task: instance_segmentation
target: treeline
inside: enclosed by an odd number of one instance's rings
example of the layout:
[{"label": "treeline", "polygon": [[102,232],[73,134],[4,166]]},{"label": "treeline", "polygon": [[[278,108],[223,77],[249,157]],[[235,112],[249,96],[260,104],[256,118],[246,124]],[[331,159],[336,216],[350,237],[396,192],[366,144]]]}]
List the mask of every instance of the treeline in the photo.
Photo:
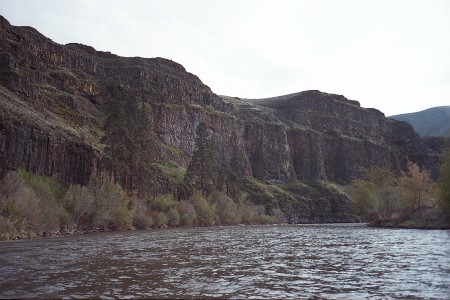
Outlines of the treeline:
[{"label": "treeline", "polygon": [[205,197],[200,191],[194,191],[187,200],[176,201],[172,195],[162,195],[149,199],[128,195],[119,184],[111,182],[108,176],[93,176],[87,186],[71,185],[65,188],[60,186],[54,178],[45,177],[34,175],[23,170],[19,170],[8,173],[0,182],[0,239],[22,238],[98,230],[139,229],[185,226],[201,226],[276,223],[280,221],[279,217],[266,215],[264,206],[257,205],[247,202],[244,198],[236,203],[233,199],[224,194],[216,191]]},{"label": "treeline", "polygon": [[422,169],[416,164],[408,162],[405,171],[401,172],[400,176],[396,176],[393,171],[386,167],[376,167],[364,170],[362,178],[353,180],[347,191],[352,200],[355,213],[361,217],[363,221],[371,222],[376,225],[423,227],[446,226],[450,223],[450,152],[446,152],[440,170],[440,176],[437,182],[433,181],[428,171]]}]

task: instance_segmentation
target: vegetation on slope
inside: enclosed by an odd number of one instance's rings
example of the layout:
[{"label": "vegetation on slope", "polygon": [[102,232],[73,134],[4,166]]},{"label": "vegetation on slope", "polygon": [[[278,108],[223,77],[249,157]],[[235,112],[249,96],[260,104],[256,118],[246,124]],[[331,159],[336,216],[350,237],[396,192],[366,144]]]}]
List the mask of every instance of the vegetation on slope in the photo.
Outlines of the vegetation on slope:
[{"label": "vegetation on slope", "polygon": [[[76,118],[72,118],[62,111],[66,109],[58,97],[53,98],[48,95],[47,102],[39,103],[27,102],[0,85],[0,117],[11,120],[22,122],[41,129],[50,134],[58,137],[62,137],[67,140],[84,143],[95,149],[100,149],[99,141],[102,133],[99,125],[104,117],[95,109],[89,112],[72,109],[78,116],[82,115],[82,121]],[[86,100],[81,97],[77,97],[76,102]],[[93,124],[88,126],[87,124]]]},{"label": "vegetation on slope", "polygon": [[398,177],[389,169],[385,167],[377,167],[365,170],[363,178],[354,180],[347,190],[352,199],[355,212],[365,221],[369,221],[373,226],[416,228],[450,228],[450,199],[449,195],[450,179],[450,154],[448,153],[441,167],[440,177],[437,185],[431,178],[428,171],[420,169],[418,165],[408,162],[406,171],[402,172]]},{"label": "vegetation on slope", "polygon": [[[118,128],[118,135],[112,131],[106,141],[106,152],[111,153],[104,165],[104,173],[94,173],[87,186],[77,185],[61,186],[56,179],[34,175],[23,170],[9,172],[0,182],[0,236],[4,239],[45,236],[97,230],[140,229],[183,226],[206,226],[244,224],[305,223],[323,220],[324,214],[329,214],[332,218],[345,220],[349,217],[344,213],[350,208],[346,207],[337,212],[330,210],[331,204],[323,196],[326,192],[345,203],[348,198],[334,187],[322,181],[309,185],[298,182],[292,182],[288,184],[270,184],[242,174],[238,165],[233,169],[228,169],[220,162],[216,139],[210,130],[202,122],[197,128],[196,149],[189,165],[186,170],[171,162],[159,163],[156,158],[149,161],[151,152],[142,154],[146,159],[139,158],[142,145],[132,143],[139,139],[129,141],[130,132],[124,131],[127,127]],[[110,128],[120,127],[122,117],[113,114],[117,122]],[[166,193],[155,188],[163,185],[169,185]]]},{"label": "vegetation on slope", "polygon": [[179,200],[170,194],[161,195],[151,198],[140,197],[136,195],[127,195],[120,185],[110,181],[106,175],[93,176],[87,186],[73,185],[61,187],[54,178],[37,176],[22,170],[9,172],[0,182],[0,240],[46,236],[101,230],[120,230],[136,228],[141,229],[183,226],[207,226],[222,225],[279,223],[283,221],[281,212],[267,216],[265,207],[249,202],[242,194],[237,202],[226,194],[216,190],[205,196],[200,190],[194,190],[187,199]]}]

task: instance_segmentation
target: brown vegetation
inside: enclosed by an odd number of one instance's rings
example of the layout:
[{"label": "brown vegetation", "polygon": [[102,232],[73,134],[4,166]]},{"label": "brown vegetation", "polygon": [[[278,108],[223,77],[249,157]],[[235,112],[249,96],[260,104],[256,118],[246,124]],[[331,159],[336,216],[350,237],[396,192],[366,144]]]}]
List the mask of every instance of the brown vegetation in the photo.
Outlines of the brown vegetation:
[{"label": "brown vegetation", "polygon": [[[355,179],[348,188],[348,192],[352,199],[355,212],[365,221],[371,222],[373,225],[395,227],[440,228],[450,227],[449,222],[445,221],[445,216],[443,211],[438,204],[442,202],[438,197],[438,190],[428,171],[420,169],[420,166],[408,161],[406,169],[398,178],[391,170],[386,167],[376,167],[364,170],[362,179]],[[440,185],[440,190],[444,187],[448,187],[449,182]],[[442,173],[441,178],[439,182],[442,182]]]},{"label": "brown vegetation", "polygon": [[282,214],[270,216],[266,215],[264,207],[249,203],[243,200],[239,203],[217,190],[205,197],[200,190],[195,190],[188,199],[178,201],[170,194],[162,195],[151,198],[141,198],[137,196],[128,196],[119,184],[111,182],[107,176],[101,175],[93,176],[87,186],[71,185],[67,188],[61,187],[55,179],[46,177],[37,176],[27,172],[19,170],[7,174],[0,182],[0,240],[36,237],[100,230],[141,229],[184,226],[204,226],[246,224],[277,223],[282,222]]}]

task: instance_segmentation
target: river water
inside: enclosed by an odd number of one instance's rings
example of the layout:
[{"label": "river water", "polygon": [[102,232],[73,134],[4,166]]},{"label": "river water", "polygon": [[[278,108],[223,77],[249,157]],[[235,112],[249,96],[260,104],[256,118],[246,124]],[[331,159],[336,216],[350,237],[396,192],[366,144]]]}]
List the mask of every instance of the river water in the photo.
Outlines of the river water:
[{"label": "river water", "polygon": [[48,239],[0,242],[0,298],[213,298],[304,298],[359,299],[363,298],[450,299],[450,230],[434,230],[378,229],[360,225],[343,225],[247,226],[99,233]]}]

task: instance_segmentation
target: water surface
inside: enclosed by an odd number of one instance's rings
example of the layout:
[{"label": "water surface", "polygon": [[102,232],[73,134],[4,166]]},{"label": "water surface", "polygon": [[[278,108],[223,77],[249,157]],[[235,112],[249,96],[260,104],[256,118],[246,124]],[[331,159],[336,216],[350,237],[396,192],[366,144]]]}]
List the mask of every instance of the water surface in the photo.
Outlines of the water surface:
[{"label": "water surface", "polygon": [[53,298],[57,297],[98,298],[203,298],[207,297],[234,298],[328,298],[346,299],[377,298],[401,298],[450,299],[450,231],[436,230],[377,229],[359,225],[299,225],[295,226],[246,226],[101,233],[50,239],[0,242],[0,298]]}]

